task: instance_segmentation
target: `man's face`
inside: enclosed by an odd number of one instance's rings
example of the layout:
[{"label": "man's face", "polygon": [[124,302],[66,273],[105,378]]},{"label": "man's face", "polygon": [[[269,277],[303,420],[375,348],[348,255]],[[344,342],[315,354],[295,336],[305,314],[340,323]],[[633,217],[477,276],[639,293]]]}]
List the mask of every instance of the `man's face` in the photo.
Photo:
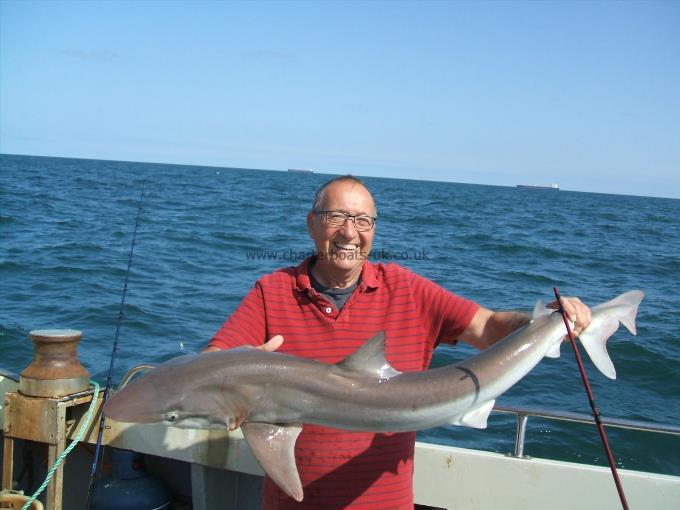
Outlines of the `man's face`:
[{"label": "man's face", "polygon": [[[333,269],[345,272],[359,271],[370,252],[376,228],[361,232],[357,231],[353,221],[349,219],[341,226],[333,226],[326,223],[323,214],[317,214],[309,213],[308,218],[308,228],[311,236],[315,243],[318,256],[317,265],[319,269]],[[365,215],[376,217],[375,205],[372,197],[366,188],[360,184],[352,181],[339,181],[331,184],[325,189],[323,200],[319,209],[331,211],[340,211],[353,215]]]}]

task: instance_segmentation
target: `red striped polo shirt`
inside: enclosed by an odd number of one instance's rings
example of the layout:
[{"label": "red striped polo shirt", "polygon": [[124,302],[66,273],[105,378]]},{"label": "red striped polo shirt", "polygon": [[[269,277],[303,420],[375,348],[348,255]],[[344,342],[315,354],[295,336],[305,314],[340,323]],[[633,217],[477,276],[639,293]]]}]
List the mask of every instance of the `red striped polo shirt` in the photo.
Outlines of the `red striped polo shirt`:
[{"label": "red striped polo shirt", "polygon": [[[283,269],[262,277],[212,339],[209,345],[227,349],[245,344],[260,345],[277,334],[283,335],[285,341],[279,351],[328,363],[338,363],[382,329],[386,334],[386,359],[398,372],[421,371],[428,367],[434,347],[441,342],[453,343],[468,325],[478,308],[476,303],[455,295],[432,282],[396,264],[372,264],[366,260],[363,266],[360,284],[340,311],[312,287],[308,273],[309,258],[298,266]],[[304,500],[300,504],[288,497],[267,477],[264,482],[262,509],[320,509],[324,508],[393,509],[413,509],[412,475],[415,433],[358,433],[305,424],[296,444],[295,455],[304,491]]]}]

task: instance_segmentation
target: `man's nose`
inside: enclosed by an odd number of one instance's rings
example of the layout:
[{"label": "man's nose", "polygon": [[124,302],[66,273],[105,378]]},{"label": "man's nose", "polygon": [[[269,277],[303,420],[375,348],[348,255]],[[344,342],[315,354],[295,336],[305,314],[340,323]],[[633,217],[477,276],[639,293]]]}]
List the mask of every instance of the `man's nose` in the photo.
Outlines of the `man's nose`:
[{"label": "man's nose", "polygon": [[355,237],[358,233],[354,221],[354,217],[348,217],[347,220],[341,228],[342,233],[347,237],[351,238]]}]

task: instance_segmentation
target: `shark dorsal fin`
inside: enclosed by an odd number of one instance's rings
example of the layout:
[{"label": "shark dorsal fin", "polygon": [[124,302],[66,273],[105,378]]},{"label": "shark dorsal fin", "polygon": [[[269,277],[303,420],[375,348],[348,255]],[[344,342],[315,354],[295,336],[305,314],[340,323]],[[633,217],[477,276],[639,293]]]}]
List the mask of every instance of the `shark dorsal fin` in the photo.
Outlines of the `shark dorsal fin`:
[{"label": "shark dorsal fin", "polygon": [[360,372],[368,374],[377,375],[380,380],[387,380],[401,373],[394,370],[386,360],[385,355],[385,336],[384,331],[380,331],[363,345],[359,349],[337,364],[337,367],[343,370],[355,372]]},{"label": "shark dorsal fin", "polygon": [[534,320],[540,317],[548,315],[553,311],[546,307],[543,301],[539,300],[536,304],[532,313],[531,319]]},{"label": "shark dorsal fin", "polygon": [[265,472],[281,489],[298,502],[303,500],[303,490],[296,464],[294,451],[297,438],[302,428],[301,424],[280,425],[267,423],[246,423],[240,426],[245,439],[254,455]]}]

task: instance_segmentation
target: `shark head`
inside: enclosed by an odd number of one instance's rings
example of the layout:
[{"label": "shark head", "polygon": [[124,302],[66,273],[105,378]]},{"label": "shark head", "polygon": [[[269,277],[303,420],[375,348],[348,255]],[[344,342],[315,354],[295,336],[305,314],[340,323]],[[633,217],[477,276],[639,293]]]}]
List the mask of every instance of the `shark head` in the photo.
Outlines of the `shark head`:
[{"label": "shark head", "polygon": [[135,379],[108,399],[103,410],[105,416],[116,421],[128,423],[157,423],[180,428],[206,429],[211,428],[235,428],[234,423],[239,422],[233,400],[225,396],[220,387],[215,385],[215,378],[206,377],[210,372],[210,367],[204,367],[204,371],[196,373],[195,367],[198,356],[209,356],[209,354],[198,354],[181,356],[163,364]]},{"label": "shark head", "polygon": [[129,384],[109,398],[104,407],[103,411],[106,417],[122,422],[139,423],[154,423],[163,422],[167,413],[176,411],[173,406],[163,400],[152,380],[151,373],[142,376]]}]

